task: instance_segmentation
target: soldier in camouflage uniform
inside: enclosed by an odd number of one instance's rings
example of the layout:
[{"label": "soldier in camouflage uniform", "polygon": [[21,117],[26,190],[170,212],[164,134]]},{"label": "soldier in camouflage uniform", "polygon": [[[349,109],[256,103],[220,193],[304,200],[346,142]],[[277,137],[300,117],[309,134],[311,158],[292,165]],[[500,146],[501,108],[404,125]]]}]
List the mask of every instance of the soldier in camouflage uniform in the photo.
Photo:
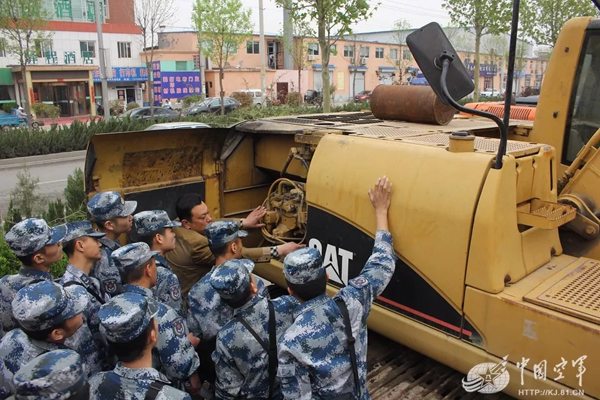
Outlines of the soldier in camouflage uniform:
[{"label": "soldier in camouflage uniform", "polygon": [[152,350],[159,340],[158,324],[155,319],[158,313],[158,303],[150,296],[144,296],[134,293],[125,293],[112,299],[100,308],[99,315],[102,331],[120,361],[113,371],[96,374],[90,380],[90,400],[113,400],[117,399],[144,400],[152,385],[160,389],[155,391],[155,399],[170,400],[191,400],[190,396],[186,393],[169,386],[169,379],[152,367]]},{"label": "soldier in camouflage uniform", "polygon": [[68,348],[63,343],[76,332],[83,324],[82,312],[86,306],[85,302],[76,301],[81,298],[81,294],[71,294],[81,291],[85,292],[84,288],[78,287],[65,288],[51,281],[42,281],[27,286],[19,291],[12,304],[14,316],[22,328],[18,328],[11,331],[0,341],[0,357],[1,369],[3,374],[0,378],[0,398],[5,398],[14,391],[13,377],[21,367],[34,358],[49,351]]},{"label": "soldier in camouflage uniform", "polygon": [[[219,294],[223,302],[234,308],[234,317],[218,332],[216,349],[212,356],[216,367],[216,399],[257,398],[269,398],[269,362],[268,353],[248,329],[242,323],[240,319],[245,320],[264,343],[269,348],[269,301],[273,303],[276,332],[276,338],[280,338],[293,322],[293,309],[300,304],[293,296],[282,296],[272,301],[258,292],[257,284],[251,273],[255,264],[249,260],[229,260],[223,264],[212,274],[211,285]],[[283,399],[277,381],[273,388],[272,399]]]},{"label": "soldier in camouflage uniform", "polygon": [[35,399],[40,400],[83,400],[89,398],[89,389],[81,358],[74,350],[54,350],[39,356],[26,364],[14,375],[13,382],[15,389],[15,396],[8,399],[23,400]]},{"label": "soldier in camouflage uniform", "polygon": [[177,312],[180,316],[184,316],[181,293],[181,286],[178,278],[171,270],[171,268],[164,255],[175,248],[176,236],[172,228],[181,226],[181,222],[171,221],[167,213],[161,210],[155,210],[153,211],[144,211],[137,214],[133,217],[135,231],[140,237],[139,239],[147,244],[152,250],[161,252],[154,257],[157,265],[157,285],[152,290],[157,300],[169,306]]},{"label": "soldier in camouflage uniform", "polygon": [[[153,350],[153,366],[167,376],[176,387],[182,387],[184,381],[190,380],[191,390],[198,390],[200,386],[198,378],[195,372],[200,364],[198,356],[188,336],[189,333],[184,319],[171,308],[163,303],[158,302],[158,312],[155,317],[159,331],[158,341]],[[125,281],[124,289],[126,296],[133,293],[156,301],[151,289],[156,285],[157,277],[157,268],[154,258],[158,255],[158,251],[151,251],[147,244],[141,242],[126,245],[116,250],[111,256],[115,264],[120,271]]]},{"label": "soldier in camouflage uniform", "polygon": [[62,258],[62,250],[61,243],[66,233],[66,226],[50,228],[44,220],[31,218],[22,221],[13,226],[5,236],[7,244],[23,264],[17,275],[6,275],[0,279],[0,338],[6,333],[20,326],[13,316],[11,304],[19,290],[32,282],[43,280],[52,281],[52,277],[49,273],[50,266]]},{"label": "soldier in camouflage uniform", "polygon": [[[373,301],[381,294],[389,282],[395,270],[395,261],[391,235],[389,231],[387,218],[391,195],[391,183],[384,177],[376,182],[375,188],[368,192],[376,213],[377,228],[373,252],[360,274],[355,278],[332,299],[325,294],[327,276],[320,253],[314,248],[297,250],[284,258],[284,275],[288,284],[288,291],[302,303],[294,312],[295,321],[280,340],[278,376],[285,399],[321,399],[352,398],[364,400],[371,399],[366,387],[367,320]],[[355,348],[359,380],[358,384],[354,379],[344,321],[339,308],[334,300],[339,298],[345,304],[349,314],[353,336],[356,340]]]},{"label": "soldier in camouflage uniform", "polygon": [[111,253],[120,247],[119,236],[129,232],[132,227],[132,215],[137,206],[137,201],[125,201],[118,192],[102,192],[97,194],[90,199],[87,205],[88,212],[91,214],[98,227],[99,231],[107,235],[100,239],[102,253],[102,257],[95,265],[91,272],[91,276],[97,278],[100,282],[103,294],[112,297],[117,295],[122,292],[122,283],[121,278],[117,269],[112,262],[110,258]]},{"label": "soldier in camouflage uniform", "polygon": [[[211,285],[211,276],[224,261],[242,258],[242,238],[247,237],[248,233],[244,230],[240,230],[238,224],[232,221],[216,221],[207,226],[205,231],[211,250],[215,253],[216,265],[192,287],[188,296],[188,326],[191,332],[203,341],[209,341],[214,339],[219,331],[233,316],[233,309],[223,302],[218,294]],[[262,280],[256,278],[259,291],[268,298],[268,293]]]},{"label": "soldier in camouflage uniform", "polygon": [[76,285],[85,289],[87,293],[83,301],[87,304],[84,313],[84,326],[75,333],[66,343],[69,347],[77,350],[84,359],[87,370],[88,376],[101,371],[113,368],[114,362],[109,355],[108,348],[103,340],[99,330],[98,310],[102,304],[109,300],[109,296],[102,293],[99,282],[96,278],[89,276],[95,262],[101,259],[101,253],[99,239],[103,238],[105,234],[94,231],[92,224],[88,221],[67,222],[67,234],[63,241],[63,250],[68,257],[68,264],[60,283],[65,287]]}]

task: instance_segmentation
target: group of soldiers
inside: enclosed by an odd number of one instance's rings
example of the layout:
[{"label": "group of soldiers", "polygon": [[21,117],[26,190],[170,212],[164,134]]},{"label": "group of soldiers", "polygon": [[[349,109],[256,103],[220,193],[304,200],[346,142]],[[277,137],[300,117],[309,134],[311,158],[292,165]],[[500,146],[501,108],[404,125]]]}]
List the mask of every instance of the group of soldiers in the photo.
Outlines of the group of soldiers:
[{"label": "group of soldiers", "polygon": [[[228,399],[370,399],[366,386],[367,319],[373,300],[382,293],[394,273],[395,260],[388,220],[392,184],[383,176],[368,193],[375,210],[377,228],[373,253],[359,276],[355,278],[332,299],[326,293],[328,275],[318,250],[291,243],[266,248],[244,249],[242,242],[248,228],[260,227],[265,210],[259,207],[242,220],[211,220],[209,209],[199,195],[188,194],[179,198],[175,207],[178,220],[172,221],[165,210],[135,212],[138,203],[124,200],[118,192],[99,192],[86,204],[93,221],[77,221],[51,228],[42,219],[27,219],[18,223],[5,235],[6,242],[22,263],[19,273],[0,278],[0,399],[173,399],[210,398]],[[253,273],[254,262],[281,258],[288,295],[272,298],[266,284]],[[49,268],[63,257],[63,251],[69,260],[63,276],[54,281]],[[132,243],[121,246],[118,238],[127,233]]]}]

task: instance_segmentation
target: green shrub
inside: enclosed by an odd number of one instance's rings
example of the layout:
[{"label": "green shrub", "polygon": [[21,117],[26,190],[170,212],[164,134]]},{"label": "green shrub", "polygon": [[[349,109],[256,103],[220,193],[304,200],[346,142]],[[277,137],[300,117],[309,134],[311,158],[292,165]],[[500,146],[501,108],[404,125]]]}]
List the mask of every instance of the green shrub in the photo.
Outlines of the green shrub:
[{"label": "green shrub", "polygon": [[61,110],[59,106],[51,104],[39,103],[33,103],[31,108],[38,118],[50,118],[54,119],[59,117]]},{"label": "green shrub", "polygon": [[184,109],[189,107],[193,104],[200,102],[204,99],[204,95],[189,95],[191,96],[186,96],[183,98],[182,107]]},{"label": "green shrub", "polygon": [[13,112],[12,111],[12,109],[18,108],[17,104],[15,102],[11,102],[9,103],[4,103],[2,107],[4,112],[9,113]]},{"label": "green shrub", "polygon": [[127,104],[127,110],[135,109],[136,108],[140,108],[140,105],[138,103],[134,102],[131,102]]},{"label": "green shrub", "polygon": [[243,92],[237,92],[237,91],[232,93],[231,97],[235,99],[241,103],[242,108],[247,107],[251,107],[253,104],[253,98],[251,93]]},{"label": "green shrub", "polygon": [[288,105],[297,107],[298,106],[300,105],[301,99],[301,94],[297,92],[289,92],[287,97],[287,101]]}]

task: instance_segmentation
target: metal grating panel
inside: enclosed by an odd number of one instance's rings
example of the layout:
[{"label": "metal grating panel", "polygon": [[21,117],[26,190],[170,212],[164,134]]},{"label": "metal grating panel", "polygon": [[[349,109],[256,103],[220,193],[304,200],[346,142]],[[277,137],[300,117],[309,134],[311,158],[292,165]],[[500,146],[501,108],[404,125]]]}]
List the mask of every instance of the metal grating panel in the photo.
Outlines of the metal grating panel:
[{"label": "metal grating panel", "polygon": [[358,136],[364,136],[376,138],[399,138],[423,135],[426,135],[437,132],[436,130],[424,131],[422,128],[420,129],[405,127],[401,127],[375,126],[371,126],[371,127],[360,129],[352,132],[353,135]]},{"label": "metal grating panel", "polygon": [[[424,136],[411,137],[403,140],[405,141],[426,144],[430,144],[444,147],[449,145],[449,134],[442,134],[438,133]],[[474,146],[476,151],[493,153],[497,153],[500,139],[476,137]],[[509,141],[507,145],[507,153],[530,152],[537,151],[542,145],[524,142]]]},{"label": "metal grating panel", "polygon": [[578,267],[548,288],[539,295],[531,297],[526,296],[525,300],[562,312],[596,323],[600,323],[600,264],[594,260],[589,260]]}]

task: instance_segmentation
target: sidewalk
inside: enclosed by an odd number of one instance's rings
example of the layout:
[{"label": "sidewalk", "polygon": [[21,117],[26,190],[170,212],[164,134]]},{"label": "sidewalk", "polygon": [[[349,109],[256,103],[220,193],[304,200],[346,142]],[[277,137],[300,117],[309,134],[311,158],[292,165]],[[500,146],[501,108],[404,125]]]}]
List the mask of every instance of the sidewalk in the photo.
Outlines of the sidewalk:
[{"label": "sidewalk", "polygon": [[59,125],[67,125],[71,124],[76,121],[86,123],[91,121],[91,115],[82,115],[74,117],[60,117],[56,120],[49,118],[39,118],[38,120],[44,122],[45,126],[49,126],[55,123]]}]

